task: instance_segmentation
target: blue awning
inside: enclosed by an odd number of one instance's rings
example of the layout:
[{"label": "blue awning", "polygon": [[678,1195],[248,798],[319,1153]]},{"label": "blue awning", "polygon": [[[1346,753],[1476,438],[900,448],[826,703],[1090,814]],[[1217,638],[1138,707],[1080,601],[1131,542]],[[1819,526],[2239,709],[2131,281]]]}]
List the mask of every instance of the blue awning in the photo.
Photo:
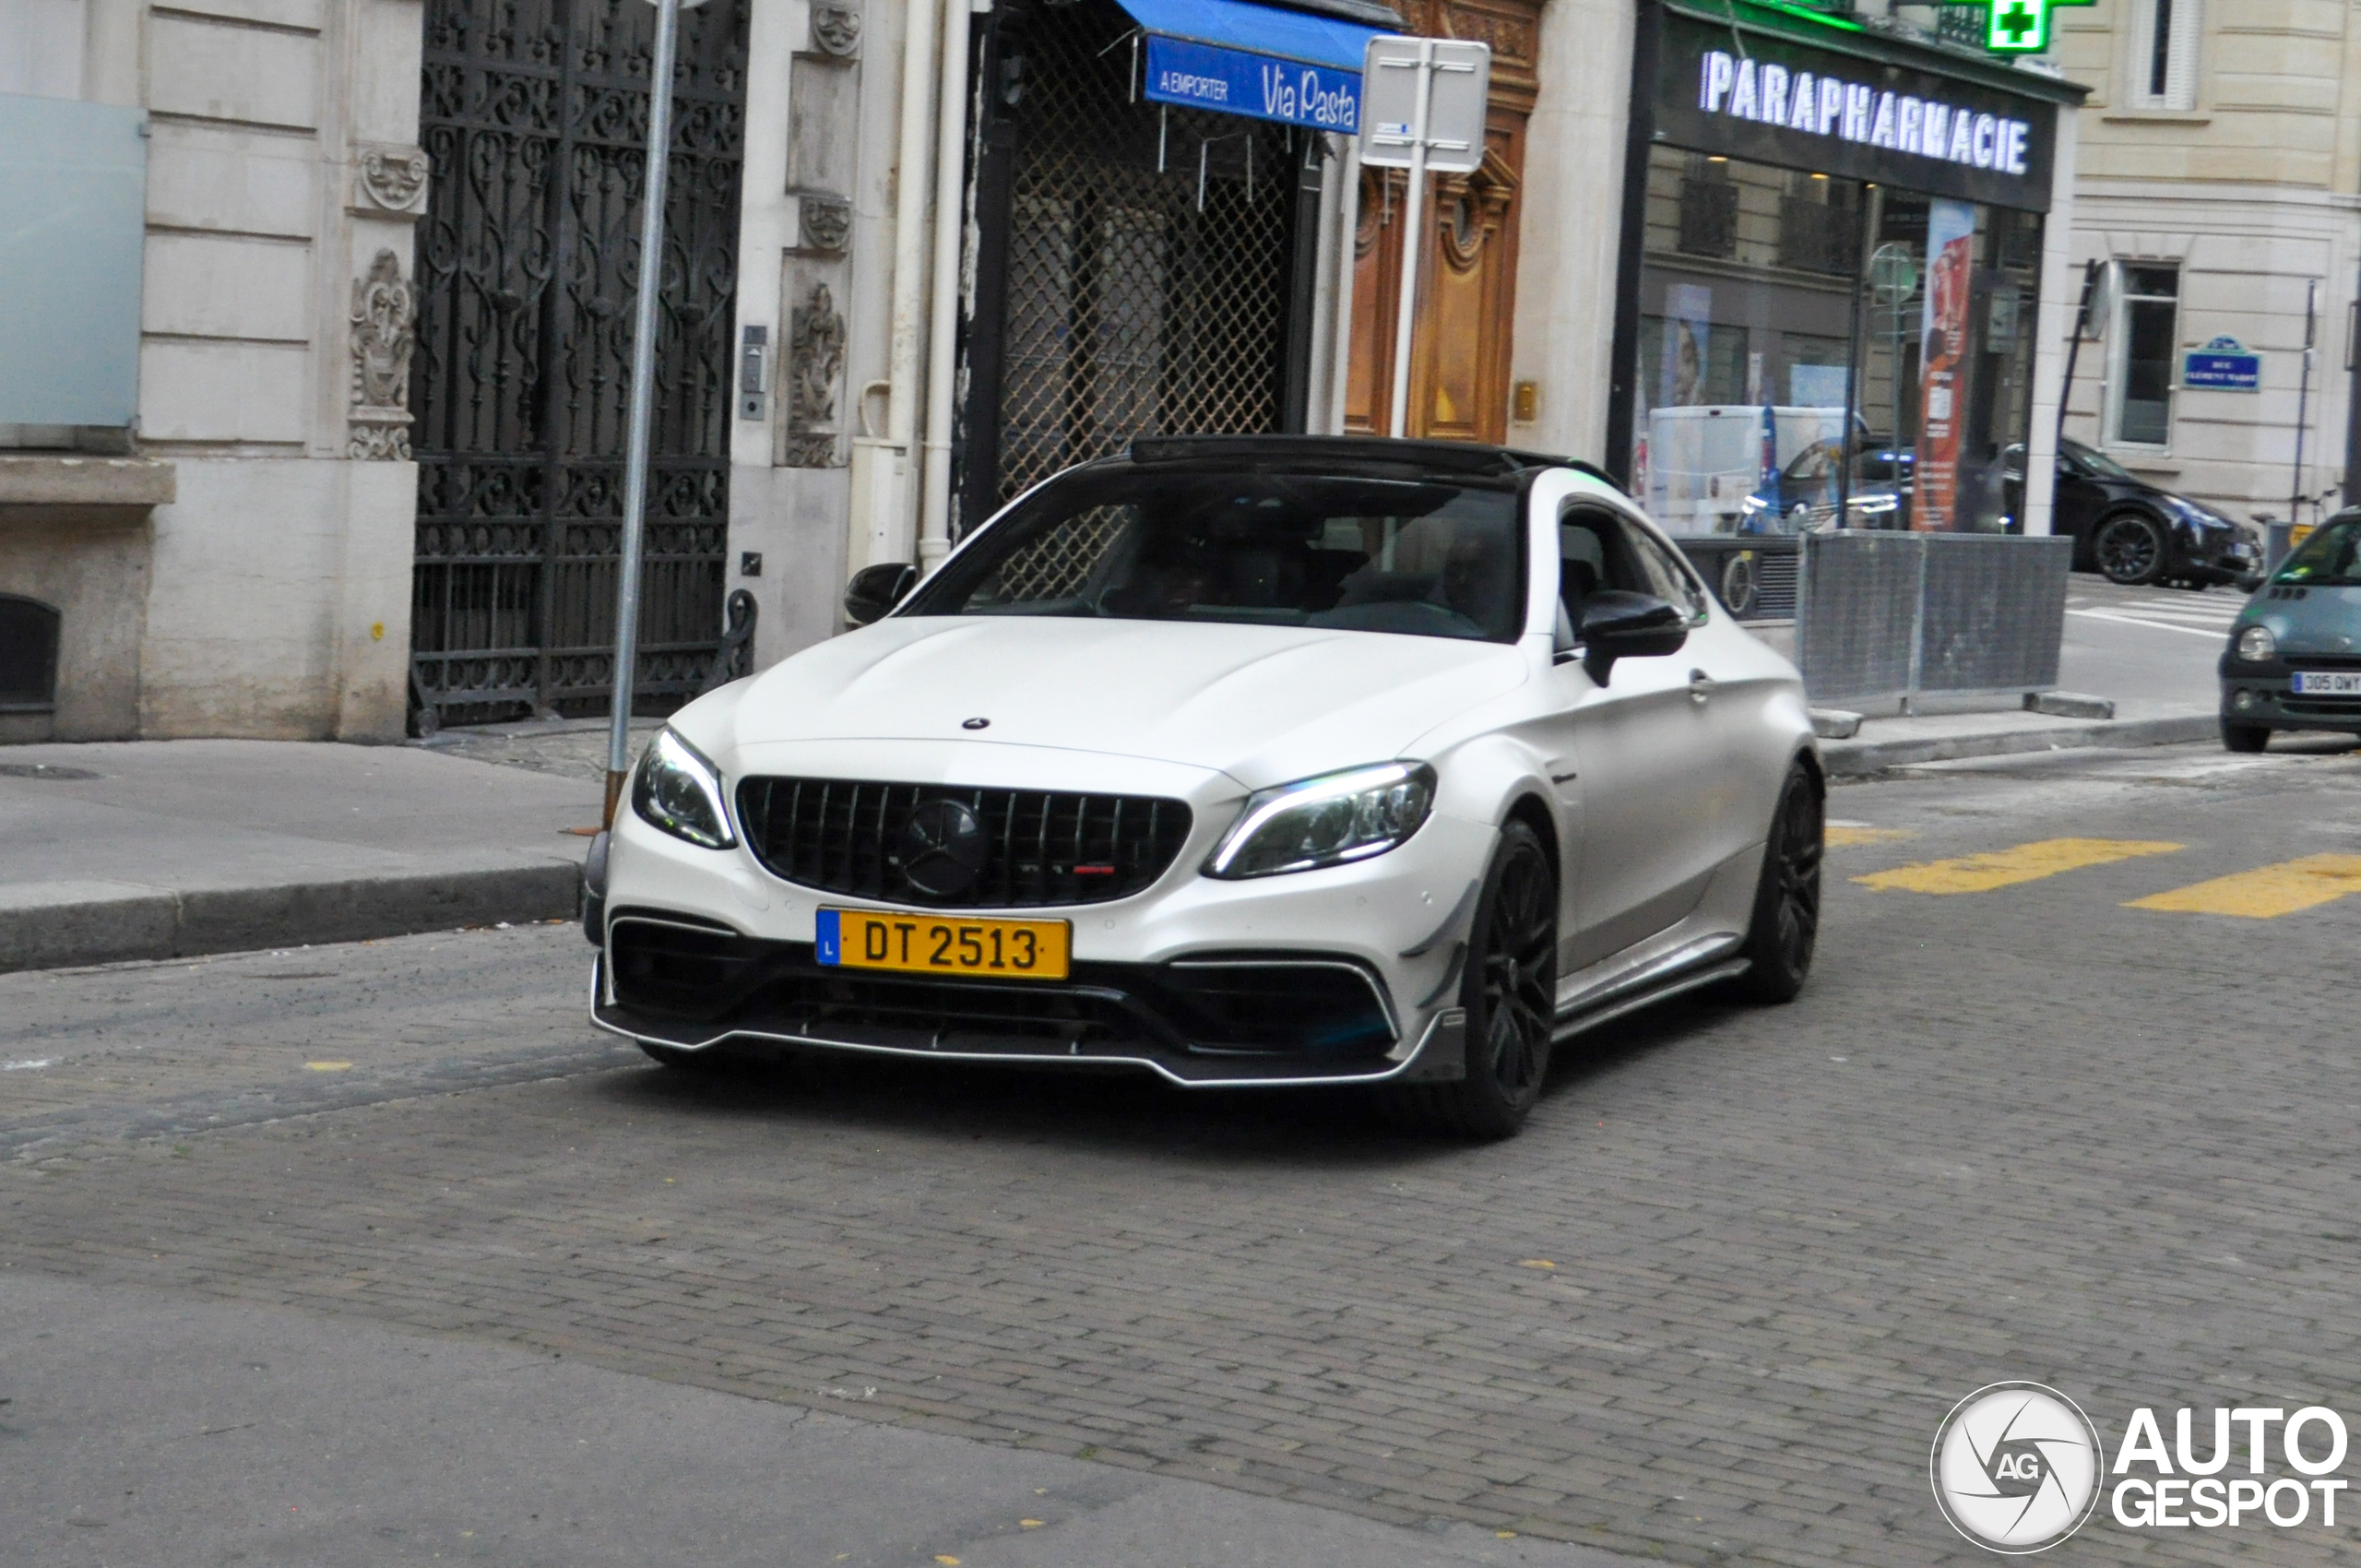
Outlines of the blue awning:
[{"label": "blue awning", "polygon": [[1299,125],[1345,134],[1357,133],[1362,63],[1367,42],[1381,30],[1350,22],[1235,0],[1118,0],[1147,36],[1145,95],[1149,101]]}]

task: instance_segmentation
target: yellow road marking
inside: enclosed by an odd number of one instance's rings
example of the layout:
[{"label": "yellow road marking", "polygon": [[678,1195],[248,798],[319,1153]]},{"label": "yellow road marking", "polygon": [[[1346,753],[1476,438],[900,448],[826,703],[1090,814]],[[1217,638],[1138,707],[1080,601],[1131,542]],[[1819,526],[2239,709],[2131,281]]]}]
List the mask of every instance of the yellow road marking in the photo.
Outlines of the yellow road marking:
[{"label": "yellow road marking", "polygon": [[348,1061],[308,1061],[303,1064],[310,1070],[317,1072],[338,1072],[350,1070],[354,1064]]},{"label": "yellow road marking", "polygon": [[2210,913],[2256,919],[2270,919],[2308,909],[2361,893],[2361,855],[2320,854],[2214,879],[2130,902],[2126,908],[2173,912]]},{"label": "yellow road marking", "polygon": [[2131,859],[2177,852],[2185,847],[2179,843],[2086,838],[2059,838],[2035,842],[1999,851],[1904,866],[1852,879],[1877,891],[1899,890],[1935,895],[1950,895],[1989,891],[2089,867]]},{"label": "yellow road marking", "polygon": [[1829,848],[1841,848],[1908,839],[1916,835],[1904,830],[1875,828],[1864,826],[1831,824],[1826,826],[1824,841]]}]

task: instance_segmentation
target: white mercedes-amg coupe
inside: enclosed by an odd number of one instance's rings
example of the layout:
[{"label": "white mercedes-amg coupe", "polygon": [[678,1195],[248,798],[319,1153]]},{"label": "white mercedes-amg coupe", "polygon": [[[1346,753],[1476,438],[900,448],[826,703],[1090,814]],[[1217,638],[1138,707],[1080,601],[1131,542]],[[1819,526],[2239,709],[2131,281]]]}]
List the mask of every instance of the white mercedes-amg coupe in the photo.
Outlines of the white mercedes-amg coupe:
[{"label": "white mercedes-amg coupe", "polygon": [[929,579],[896,564],[860,573],[846,599],[857,629],[694,701],[647,748],[588,869],[596,1022],[675,1066],[733,1040],[958,1061],[1148,1071],[1189,1088],[1386,1085],[1428,1122],[1465,1136],[1508,1135],[1536,1103],[1554,1043],[1667,996],[1713,983],[1771,1003],[1797,994],[1814,954],[1824,782],[1797,671],[1733,622],[1623,493],[1584,466],[1493,447],[1341,437],[1150,438],[1042,483],[969,534]]}]

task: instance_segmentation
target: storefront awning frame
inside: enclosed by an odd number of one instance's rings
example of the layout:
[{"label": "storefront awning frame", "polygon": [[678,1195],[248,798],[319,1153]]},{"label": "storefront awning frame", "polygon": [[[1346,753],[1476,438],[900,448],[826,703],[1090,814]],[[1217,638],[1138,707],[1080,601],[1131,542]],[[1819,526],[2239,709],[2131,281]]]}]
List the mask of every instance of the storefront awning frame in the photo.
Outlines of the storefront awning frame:
[{"label": "storefront awning frame", "polygon": [[1143,94],[1149,101],[1301,125],[1342,135],[1357,134],[1362,66],[1367,42],[1383,30],[1335,17],[1234,0],[1118,0],[1146,38]]}]

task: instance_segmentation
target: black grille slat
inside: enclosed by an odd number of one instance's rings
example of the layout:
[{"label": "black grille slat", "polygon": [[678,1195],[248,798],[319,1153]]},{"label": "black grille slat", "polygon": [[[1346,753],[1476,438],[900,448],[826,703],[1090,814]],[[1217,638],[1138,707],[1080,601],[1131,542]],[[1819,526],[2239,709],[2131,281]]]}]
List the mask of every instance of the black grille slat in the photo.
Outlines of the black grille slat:
[{"label": "black grille slat", "polygon": [[[758,861],[781,880],[844,896],[946,908],[1043,908],[1106,902],[1143,892],[1170,867],[1188,837],[1193,817],[1183,802],[1157,798],[981,788],[954,790],[914,783],[753,777],[739,786],[739,818]],[[901,838],[912,811],[930,800],[956,800],[975,813],[989,848],[987,862],[969,889],[946,898],[927,896],[908,884],[901,869]],[[1080,874],[1081,865],[1112,866],[1112,873]]]}]

